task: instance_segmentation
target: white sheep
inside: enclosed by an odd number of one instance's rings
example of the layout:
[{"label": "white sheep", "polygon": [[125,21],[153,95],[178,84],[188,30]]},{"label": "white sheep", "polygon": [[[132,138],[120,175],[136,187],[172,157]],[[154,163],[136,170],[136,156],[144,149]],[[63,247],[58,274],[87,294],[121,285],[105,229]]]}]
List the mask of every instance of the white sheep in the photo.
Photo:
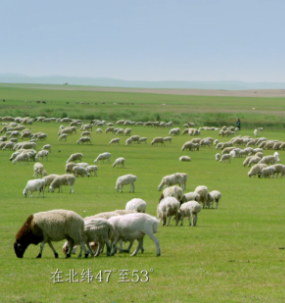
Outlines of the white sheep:
[{"label": "white sheep", "polygon": [[74,193],[73,186],[76,180],[76,179],[73,175],[69,174],[63,174],[65,175],[60,175],[54,179],[49,188],[49,189],[52,193],[57,188],[59,188],[59,192],[62,192],[62,186],[65,185],[69,185],[71,188],[70,193]]},{"label": "white sheep", "polygon": [[260,161],[259,163],[262,164],[267,164],[267,165],[271,164],[275,164],[277,162],[281,162],[279,158],[279,155],[267,155],[269,156],[264,156]]},{"label": "white sheep", "polygon": [[84,177],[86,174],[88,178],[89,176],[90,178],[90,175],[88,171],[87,171],[85,167],[81,166],[74,166],[73,168],[73,172],[76,178],[77,177],[79,176]]},{"label": "white sheep", "polygon": [[42,149],[43,150],[49,150],[47,151],[51,152],[51,145],[49,144],[47,144],[43,146]]},{"label": "white sheep", "polygon": [[172,137],[167,137],[163,138],[164,142],[168,142],[172,143]]},{"label": "white sheep", "polygon": [[140,139],[138,141],[139,145],[141,142],[145,142],[146,145],[147,143],[147,137],[140,137]]},{"label": "white sheep", "polygon": [[132,142],[136,142],[139,143],[140,136],[138,135],[133,135],[130,137],[132,140]]},{"label": "white sheep", "polygon": [[132,128],[126,128],[124,131],[125,136],[126,135],[130,135],[132,130],[130,129]]},{"label": "white sheep", "polygon": [[29,164],[29,161],[30,157],[29,153],[21,153],[20,155],[19,153],[13,161],[13,165],[14,164],[17,162],[26,162],[24,163]]},{"label": "white sheep", "polygon": [[276,164],[271,166],[274,167],[276,176],[277,178],[279,173],[281,174],[281,179],[285,174],[285,165],[280,164]]},{"label": "white sheep", "polygon": [[126,158],[121,157],[119,158],[117,158],[113,164],[112,167],[115,167],[117,164],[119,166],[120,164],[123,168],[124,167],[125,159]]},{"label": "white sheep", "polygon": [[248,167],[250,167],[254,164],[256,164],[260,162],[261,158],[257,157],[258,156],[254,156],[249,160]]},{"label": "white sheep", "polygon": [[[172,197],[167,197],[163,199],[162,199],[158,205],[157,208],[157,217],[162,220],[163,220],[163,226],[166,225],[168,226],[170,222],[172,216],[175,216],[178,211],[180,207],[180,203],[176,198]],[[168,217],[168,222],[167,220]]]},{"label": "white sheep", "polygon": [[128,210],[132,210],[138,212],[145,213],[146,211],[146,202],[144,200],[137,198],[135,198],[126,203],[126,205],[125,209]]},{"label": "white sheep", "polygon": [[36,213],[29,216],[24,224],[16,235],[16,240],[14,244],[14,249],[18,258],[22,258],[27,247],[32,243],[36,245],[41,242],[40,251],[37,258],[41,258],[45,243],[48,243],[51,249],[53,250],[55,258],[58,258],[58,254],[55,250],[51,242],[52,241],[60,241],[67,238],[70,242],[70,249],[66,256],[68,259],[75,243],[80,243],[81,247],[85,253],[85,257],[88,257],[88,253],[86,249],[82,238],[84,231],[84,222],[81,216],[72,211],[64,210],[51,210],[51,211]]},{"label": "white sheep", "polygon": [[43,179],[33,179],[35,180],[30,180],[28,181],[26,186],[24,190],[23,189],[23,194],[26,198],[27,197],[29,190],[31,193],[30,197],[33,197],[33,193],[34,191],[38,191],[38,199],[39,197],[41,189],[43,192],[43,199],[44,197],[44,190],[45,180]]},{"label": "white sheep", "polygon": [[109,145],[116,143],[118,143],[119,146],[120,142],[120,138],[116,138],[112,139],[109,143]]},{"label": "white sheep", "polygon": [[[185,149],[188,150],[186,149],[190,150],[188,151],[193,150],[193,142],[192,141],[189,141],[185,142],[181,149],[183,152]],[[199,144],[198,145],[199,147]],[[199,151],[199,148],[198,149]]]},{"label": "white sheep", "polygon": [[48,150],[42,150],[40,151],[39,151],[35,158],[37,161],[40,157],[42,160],[45,158],[48,160],[48,156],[49,152]]},{"label": "white sheep", "polygon": [[60,176],[57,174],[52,174],[48,175],[42,178],[45,180],[45,188],[48,187],[48,191],[49,191],[49,187],[50,185],[54,180],[57,176]]},{"label": "white sheep", "polygon": [[130,191],[128,192],[134,192],[135,190],[134,182],[138,179],[137,178],[136,176],[131,174],[127,174],[119,177],[118,178],[116,182],[116,186],[115,188],[117,191],[117,193],[120,189],[122,193],[123,187],[125,185],[131,184],[130,185]]},{"label": "white sheep", "polygon": [[35,178],[39,178],[38,177],[39,174],[42,179],[43,176],[47,176],[47,173],[45,169],[44,170],[44,165],[38,162],[34,164],[34,174]]},{"label": "white sheep", "polygon": [[219,154],[218,152],[215,156],[215,160],[218,161],[220,160],[221,156],[220,152]]},{"label": "white sheep", "polygon": [[101,128],[97,128],[96,131],[96,133],[102,133],[102,129]]},{"label": "white sheep", "polygon": [[81,153],[74,153],[76,154],[71,154],[71,155],[67,161],[65,162],[67,163],[78,160],[81,161],[81,160],[83,156],[83,154]]},{"label": "white sheep", "polygon": [[131,145],[133,140],[132,140],[131,136],[130,138],[127,138],[126,141],[126,145]]},{"label": "white sheep", "polygon": [[255,129],[254,132],[254,136],[257,137],[258,135],[258,129]]},{"label": "white sheep", "polygon": [[163,144],[164,145],[165,145],[163,137],[156,137],[152,140],[151,145],[153,145],[159,143]]},{"label": "white sheep", "polygon": [[159,192],[164,186],[166,187],[178,184],[183,189],[181,190],[185,190],[186,186],[186,182],[188,178],[188,175],[185,173],[174,173],[176,174],[168,175],[163,177],[161,182],[158,187]]},{"label": "white sheep", "polygon": [[[214,190],[210,192],[208,197],[208,201],[212,203],[212,207],[213,209],[213,204],[215,200],[216,205],[216,209],[218,208],[218,204],[220,199],[221,199],[222,196],[220,192],[216,190]],[[210,205],[209,206],[210,208]]]},{"label": "white sheep", "polygon": [[181,201],[183,195],[183,191],[180,186],[174,185],[176,186],[171,186],[164,189],[160,197],[159,201],[160,201],[167,197],[173,197],[175,198],[179,201]]},{"label": "white sheep", "polygon": [[110,164],[110,160],[111,154],[107,152],[104,153],[98,155],[98,156],[94,161],[94,163],[97,163],[99,161],[100,164],[103,160],[103,164],[105,159],[106,160],[107,159]]},{"label": "white sheep", "polygon": [[267,167],[266,167],[261,170],[258,175],[259,178],[263,178],[262,177],[266,178],[271,176],[272,177],[273,177],[276,171],[275,167],[271,166]]},{"label": "white sheep", "polygon": [[65,142],[67,140],[67,136],[69,135],[66,134],[61,134],[58,139],[58,141],[60,141],[64,139],[65,139]]},{"label": "white sheep", "polygon": [[97,173],[98,167],[95,165],[88,165],[86,168],[87,172],[91,175],[89,176],[92,176],[92,172],[95,174],[93,175],[97,177]]},{"label": "white sheep", "polygon": [[192,159],[188,156],[181,156],[179,159],[179,161],[184,162],[182,161],[190,162],[191,160]]},{"label": "white sheep", "polygon": [[138,246],[132,255],[133,257],[138,253],[139,249],[143,249],[143,238],[146,234],[153,240],[156,245],[157,252],[157,256],[160,256],[160,248],[159,241],[154,235],[158,230],[159,222],[156,218],[144,213],[134,213],[121,216],[116,216],[112,217],[108,220],[112,225],[114,229],[114,240],[112,244],[113,248],[112,255],[113,255],[117,252],[116,243],[120,240],[134,241],[136,238],[139,242]]},{"label": "white sheep", "polygon": [[[195,227],[197,223],[198,215],[202,208],[200,204],[196,201],[190,201],[181,205],[180,208],[176,214],[175,218],[176,222],[176,227],[181,219],[181,226],[183,226],[183,223],[184,217],[188,217],[189,222],[189,226]],[[190,218],[191,216],[191,220]]]},{"label": "white sheep", "polygon": [[257,175],[259,175],[259,174],[263,168],[267,167],[267,165],[265,164],[259,164],[261,163],[254,165],[250,170],[248,173],[249,178],[251,178],[251,176],[255,176],[254,177]]},{"label": "white sheep", "polygon": [[179,135],[180,133],[180,128],[174,128],[169,131],[169,135]]},{"label": "white sheep", "polygon": [[92,145],[91,138],[86,136],[87,137],[81,137],[77,142],[77,144],[83,143],[81,144],[88,142]]},{"label": "white sheep", "polygon": [[209,192],[207,186],[201,185],[199,186],[197,186],[194,191],[200,195],[200,201],[203,205],[203,209],[204,208],[207,206],[208,202],[208,198]]},{"label": "white sheep", "polygon": [[228,159],[229,164],[231,161],[231,155],[229,154],[226,154],[222,155],[222,156],[220,160],[221,164],[223,162],[226,162]]}]

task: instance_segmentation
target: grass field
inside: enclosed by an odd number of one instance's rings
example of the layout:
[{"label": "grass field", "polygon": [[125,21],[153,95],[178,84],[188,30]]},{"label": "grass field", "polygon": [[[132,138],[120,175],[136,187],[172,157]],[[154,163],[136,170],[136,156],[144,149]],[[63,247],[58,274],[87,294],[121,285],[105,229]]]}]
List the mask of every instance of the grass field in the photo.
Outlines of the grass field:
[{"label": "grass field", "polygon": [[[9,159],[12,152],[0,151],[1,182],[0,205],[1,212],[0,233],[3,242],[0,248],[0,302],[142,302],[285,302],[285,251],[279,248],[285,246],[284,231],[284,179],[249,179],[247,175],[249,169],[242,166],[243,159],[233,159],[230,164],[221,164],[213,159],[217,151],[213,148],[203,148],[198,152],[181,152],[181,145],[190,139],[188,135],[173,137],[173,142],[164,146],[138,145],[124,146],[124,136],[120,146],[108,146],[109,141],[116,136],[112,134],[91,134],[93,145],[76,145],[81,132],[68,138],[68,142],[57,142],[58,123],[35,123],[30,126],[32,132],[42,131],[48,133],[48,141],[37,143],[37,149],[50,142],[52,151],[47,162],[43,162],[48,174],[54,173],[63,174],[66,160],[71,153],[82,152],[84,156],[83,161],[91,164],[99,153],[110,151],[112,161],[121,156],[126,159],[125,168],[112,168],[111,164],[98,164],[98,177],[77,178],[74,188],[74,194],[69,194],[69,188],[63,187],[63,193],[47,193],[45,198],[24,198],[22,192],[28,180],[32,179],[33,165],[12,164]],[[160,226],[157,235],[161,248],[161,256],[157,257],[154,243],[146,237],[144,242],[145,252],[134,257],[127,254],[117,254],[113,257],[101,256],[97,258],[79,259],[75,256],[66,260],[61,250],[63,242],[53,243],[59,254],[59,259],[55,259],[48,245],[44,248],[42,259],[36,259],[40,246],[30,246],[22,259],[17,259],[13,249],[16,233],[30,214],[53,209],[67,209],[75,211],[84,217],[101,212],[124,208],[127,201],[133,198],[141,198],[147,202],[147,212],[155,216],[160,193],[157,189],[162,177],[177,172],[186,172],[188,176],[186,191],[193,191],[197,185],[205,185],[211,190],[217,189],[223,194],[218,209],[204,209],[199,213],[197,227],[191,229],[184,220],[184,227],[176,226],[173,220],[168,228]],[[6,96],[6,102],[0,105],[1,115],[19,115],[23,112],[41,115],[47,108],[51,108],[50,116],[59,116],[60,108],[70,116],[69,111],[75,114],[77,110],[74,104],[66,104],[67,100],[90,100],[94,97],[93,102],[107,102],[98,106],[98,110],[104,112],[103,106],[110,112],[114,111],[111,100],[117,103],[121,100],[134,100],[133,110],[138,117],[144,107],[151,113],[156,112],[163,117],[159,104],[168,100],[174,115],[187,114],[188,108],[195,107],[195,101],[206,114],[211,115],[206,109],[206,98],[214,110],[223,109],[230,113],[236,110],[229,99],[218,101],[215,108],[215,99],[198,97],[186,100],[183,96],[149,96],[142,94],[115,94],[103,93],[87,96],[89,93],[40,90],[22,88],[16,89],[0,87],[1,96]],[[116,177],[128,173],[137,174],[136,193],[129,193],[127,186],[122,193],[117,193],[115,187]],[[134,126],[131,133],[147,137],[149,142],[156,136],[167,136],[169,129],[156,129]],[[282,117],[273,113],[282,108],[282,99],[260,100],[264,112],[282,122]],[[284,130],[269,130],[265,129],[261,135],[269,139],[285,140]],[[78,274],[74,278],[80,280],[88,269],[93,272],[94,281],[66,282],[73,270]],[[62,274],[63,283],[53,283],[52,274],[58,269]],[[46,100],[52,104],[25,104],[25,100]],[[258,100],[245,99],[238,102],[237,114],[242,104],[253,102],[256,106]],[[203,131],[200,137],[210,136],[220,139],[217,132]],[[179,162],[178,157],[190,154],[191,162]],[[129,282],[121,282],[123,270],[127,270]],[[241,135],[253,135],[253,129],[242,129]],[[85,111],[94,114],[91,110],[80,106],[79,115]],[[136,283],[130,280],[137,279],[137,270],[142,281]],[[279,150],[281,161],[285,159],[285,152]],[[265,156],[274,153],[271,151],[264,151]],[[111,270],[110,282],[105,282]],[[144,283],[146,270],[149,280]],[[124,112],[127,106],[123,106],[120,113]],[[39,97],[39,92],[43,92],[43,98]],[[100,283],[100,270],[103,278]]]}]

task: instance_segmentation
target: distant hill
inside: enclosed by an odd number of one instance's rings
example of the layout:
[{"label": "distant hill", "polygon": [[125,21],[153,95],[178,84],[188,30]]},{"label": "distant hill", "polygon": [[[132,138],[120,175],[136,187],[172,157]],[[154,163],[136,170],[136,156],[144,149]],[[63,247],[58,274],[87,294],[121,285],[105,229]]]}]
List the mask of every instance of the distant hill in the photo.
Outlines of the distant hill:
[{"label": "distant hill", "polygon": [[83,85],[104,87],[131,88],[151,88],[174,89],[201,89],[224,90],[241,90],[264,89],[285,89],[285,83],[272,82],[256,82],[228,81],[132,81],[107,78],[70,77],[66,76],[50,76],[34,77],[18,74],[0,74],[0,83],[27,83],[42,84]]}]

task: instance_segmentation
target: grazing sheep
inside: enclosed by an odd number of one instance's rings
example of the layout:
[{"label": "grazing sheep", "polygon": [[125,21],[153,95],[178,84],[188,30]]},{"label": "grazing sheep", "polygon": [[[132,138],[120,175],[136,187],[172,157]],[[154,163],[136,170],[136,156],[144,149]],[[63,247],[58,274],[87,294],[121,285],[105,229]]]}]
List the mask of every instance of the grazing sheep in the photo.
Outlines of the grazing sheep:
[{"label": "grazing sheep", "polygon": [[126,158],[119,157],[121,158],[117,158],[113,164],[112,167],[115,167],[117,164],[119,166],[120,164],[123,168],[124,167],[125,159]]},{"label": "grazing sheep", "polygon": [[186,173],[174,173],[176,174],[168,175],[163,177],[161,182],[158,187],[159,192],[164,186],[167,187],[178,184],[183,189],[181,190],[185,190],[186,186],[186,183],[188,176]]},{"label": "grazing sheep", "polygon": [[138,179],[137,178],[136,176],[131,174],[126,174],[128,175],[124,175],[117,178],[116,185],[115,190],[116,188],[117,192],[121,189],[121,193],[124,185],[130,184],[130,191],[128,192],[134,192],[135,190],[134,182]]},{"label": "grazing sheep", "polygon": [[222,162],[226,162],[227,159],[230,164],[231,160],[231,155],[229,154],[225,154],[223,155],[222,156],[220,160],[221,164]]},{"label": "grazing sheep", "polygon": [[119,146],[120,142],[120,138],[116,138],[112,139],[109,143],[109,145],[116,143],[118,143]]},{"label": "grazing sheep", "polygon": [[268,156],[266,156],[261,159],[259,163],[262,164],[262,163],[265,164],[269,165],[270,164],[275,164],[277,162],[281,162],[278,155],[273,155],[275,156],[270,155]]},{"label": "grazing sheep", "polygon": [[128,210],[132,210],[136,212],[146,213],[146,202],[144,200],[137,198],[135,198],[126,203],[126,205],[125,209]]},{"label": "grazing sheep", "polygon": [[229,154],[231,151],[237,149],[234,147],[229,147],[224,149],[223,148],[222,154]]},{"label": "grazing sheep", "polygon": [[179,186],[175,185],[176,186],[171,186],[164,189],[160,197],[159,201],[160,201],[167,197],[173,197],[177,199],[179,201],[183,200],[182,199],[183,194],[183,190]]},{"label": "grazing sheep", "polygon": [[134,135],[130,137],[132,140],[132,142],[135,142],[139,143],[140,136],[138,135]]},{"label": "grazing sheep", "polygon": [[183,194],[181,201],[181,203],[184,203],[190,201],[194,201],[194,200],[198,202],[200,202],[200,198],[201,199],[199,194],[195,192],[190,192]]},{"label": "grazing sheep", "polygon": [[135,256],[139,250],[143,248],[143,238],[146,234],[153,240],[156,245],[157,252],[157,256],[160,256],[160,250],[159,241],[154,235],[158,230],[159,222],[156,218],[144,213],[134,213],[121,216],[116,216],[112,217],[108,220],[112,225],[114,229],[114,240],[112,244],[113,248],[112,255],[116,253],[117,249],[116,245],[119,240],[128,241],[133,242],[136,238],[139,243],[137,248],[131,256]]},{"label": "grazing sheep", "polygon": [[91,136],[91,132],[89,131],[85,131],[81,133],[81,137],[90,137]]},{"label": "grazing sheep", "polygon": [[198,193],[200,196],[200,201],[203,205],[203,209],[204,208],[207,206],[208,202],[208,198],[209,192],[207,187],[203,185],[200,185],[195,188],[194,192]]},{"label": "grazing sheep", "polygon": [[74,153],[76,154],[72,154],[66,162],[67,163],[78,160],[81,161],[81,160],[83,156],[83,154],[81,153]]},{"label": "grazing sheep", "polygon": [[183,161],[190,162],[191,160],[192,159],[188,156],[181,156],[179,159],[179,161]]},{"label": "grazing sheep", "polygon": [[279,173],[281,174],[281,178],[284,176],[285,172],[285,165],[279,164],[275,164],[270,167],[274,167],[275,171],[274,175],[275,174],[276,174],[276,178],[278,177]]},{"label": "grazing sheep", "polygon": [[58,258],[58,254],[55,250],[51,242],[52,241],[60,241],[67,238],[70,242],[70,249],[66,256],[68,258],[73,248],[74,243],[80,243],[81,247],[85,253],[85,257],[89,256],[82,239],[84,230],[84,222],[81,216],[72,211],[64,210],[51,210],[51,211],[36,213],[29,216],[24,224],[16,235],[16,240],[14,244],[14,249],[18,258],[22,258],[26,249],[31,243],[36,245],[41,242],[40,251],[37,258],[41,258],[45,243],[48,243],[51,249],[53,250],[55,258]]},{"label": "grazing sheep", "polygon": [[[175,216],[178,211],[180,207],[180,203],[176,198],[172,197],[167,197],[163,199],[162,199],[158,205],[157,208],[157,217],[162,220],[163,220],[163,226],[166,225],[168,226],[170,222],[172,216]],[[167,217],[168,219],[167,223],[166,224]]]},{"label": "grazing sheep", "polygon": [[70,193],[74,193],[73,186],[76,180],[76,179],[73,175],[69,174],[63,174],[65,175],[60,175],[54,179],[54,180],[51,184],[49,188],[51,192],[55,192],[53,191],[57,188],[59,188],[59,192],[62,192],[62,186],[65,185],[70,185],[71,188]]},{"label": "grazing sheep", "polygon": [[38,197],[39,199],[40,191],[43,190],[43,199],[44,197],[44,190],[45,180],[43,179],[33,179],[35,180],[30,180],[28,181],[26,186],[24,190],[23,189],[23,194],[26,198],[27,196],[29,191],[31,191],[31,193],[30,197],[33,197],[33,193],[34,191],[38,191]]},{"label": "grazing sheep", "polygon": [[97,163],[99,161],[100,164],[103,160],[103,164],[105,159],[106,160],[107,159],[110,164],[110,160],[111,154],[107,152],[104,153],[100,154],[99,155],[94,161],[94,163]]},{"label": "grazing sheep", "polygon": [[248,167],[250,167],[254,164],[256,164],[260,162],[261,158],[257,157],[258,156],[254,156],[249,160]]},{"label": "grazing sheep", "polygon": [[259,164],[261,163],[254,165],[250,170],[248,173],[249,178],[251,178],[251,176],[255,176],[254,177],[257,175],[259,175],[259,174],[263,168],[267,167],[267,165],[265,164]]},{"label": "grazing sheep", "polygon": [[206,146],[210,147],[212,144],[212,142],[210,140],[206,139],[202,139],[200,142],[200,146],[203,147],[201,146]]},{"label": "grazing sheep", "polygon": [[172,138],[170,137],[166,137],[162,139],[165,141],[163,142],[168,142],[172,143]]},{"label": "grazing sheep", "polygon": [[[213,203],[215,200],[216,205],[216,209],[218,208],[218,204],[220,199],[221,199],[222,196],[220,192],[216,190],[214,190],[210,192],[208,197],[208,201],[212,203],[212,209],[213,207]],[[209,206],[210,208],[210,205]]]},{"label": "grazing sheep", "polygon": [[40,157],[43,161],[44,158],[46,158],[48,162],[48,157],[49,151],[47,150],[42,150],[40,151],[39,151],[35,158],[37,161]]},{"label": "grazing sheep", "polygon": [[141,142],[145,142],[146,145],[147,143],[147,138],[145,137],[140,137],[140,139],[138,141],[139,145]]},{"label": "grazing sheep", "polygon": [[[183,226],[183,223],[184,217],[188,217],[189,222],[189,226],[195,227],[197,223],[197,220],[198,214],[201,210],[202,209],[200,203],[199,203],[196,201],[190,201],[181,205],[179,210],[178,211],[175,216],[176,223],[176,227],[181,219],[181,226]],[[190,219],[191,216],[191,221]]]},{"label": "grazing sheep", "polygon": [[69,135],[66,134],[61,134],[58,139],[58,141],[60,141],[64,139],[65,139],[65,142],[67,140],[67,136]]},{"label": "grazing sheep", "polygon": [[215,156],[215,160],[218,161],[220,160],[221,156],[220,152],[219,154],[218,152]]},{"label": "grazing sheep", "polygon": [[97,173],[98,167],[95,165],[90,165],[86,167],[87,172],[91,175],[89,176],[92,176],[92,172],[95,174],[93,175],[97,177]]},{"label": "grazing sheep", "polygon": [[131,137],[127,139],[126,140],[126,145],[131,145],[132,143],[132,138]]},{"label": "grazing sheep", "polygon": [[91,138],[89,137],[82,137],[77,141],[77,144],[83,143],[81,144],[86,143],[89,142],[92,146]]},{"label": "grazing sheep", "polygon": [[[193,142],[192,141],[189,141],[185,142],[181,149],[183,152],[185,149],[188,150],[186,149],[190,150],[188,151],[193,150]],[[198,145],[199,147],[199,144]],[[198,149],[199,151],[199,148]]]},{"label": "grazing sheep", "polygon": [[274,175],[276,171],[275,167],[271,166],[267,167],[266,167],[261,170],[258,175],[259,178],[263,178],[262,177],[266,178],[272,176],[270,177],[274,177]]},{"label": "grazing sheep", "polygon": [[125,136],[126,135],[130,135],[132,130],[130,129],[132,128],[126,128],[124,131]]},{"label": "grazing sheep", "polygon": [[7,149],[11,150],[15,145],[15,143],[10,141],[6,141],[5,146],[1,149],[3,150]]},{"label": "grazing sheep", "polygon": [[77,177],[79,176],[84,177],[86,174],[88,178],[89,176],[90,178],[90,175],[88,171],[87,171],[85,167],[81,166],[74,166],[73,168],[73,172],[76,178]]},{"label": "grazing sheep", "polygon": [[29,164],[30,155],[27,153],[21,153],[20,155],[19,153],[13,161],[14,166],[16,162],[26,162],[26,164]]},{"label": "grazing sheep", "polygon": [[82,125],[80,129],[81,130],[85,131],[86,130],[91,130],[91,132],[93,127],[92,124],[84,124],[86,125]]},{"label": "grazing sheep", "polygon": [[102,133],[102,129],[101,128],[97,128],[96,131],[96,133]]},{"label": "grazing sheep", "polygon": [[47,151],[51,152],[51,145],[49,144],[47,144],[43,146],[42,149],[43,150],[49,150]]},{"label": "grazing sheep", "polygon": [[44,170],[44,165],[42,165],[42,164],[38,162],[34,164],[34,174],[35,178],[39,178],[38,177],[39,174],[42,179],[43,176],[47,176],[47,173],[45,169]]},{"label": "grazing sheep", "polygon": [[45,188],[48,187],[48,193],[49,191],[49,187],[50,185],[57,176],[60,176],[57,174],[52,174],[48,175],[42,178],[45,180]]},{"label": "grazing sheep", "polygon": [[151,145],[158,144],[156,143],[160,143],[164,145],[165,145],[163,137],[157,137],[153,139],[151,143]]},{"label": "grazing sheep", "polygon": [[169,135],[179,135],[180,133],[180,128],[174,128],[169,131]]}]

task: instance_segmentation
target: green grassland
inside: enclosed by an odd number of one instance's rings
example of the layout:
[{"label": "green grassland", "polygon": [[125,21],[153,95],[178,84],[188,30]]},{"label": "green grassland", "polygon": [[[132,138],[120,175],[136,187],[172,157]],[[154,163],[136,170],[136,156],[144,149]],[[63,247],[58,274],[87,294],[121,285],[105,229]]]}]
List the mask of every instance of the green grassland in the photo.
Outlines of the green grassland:
[{"label": "green grassland", "polygon": [[[190,140],[189,136],[177,136],[165,146],[151,146],[150,141],[157,136],[167,136],[169,129],[160,129],[132,126],[132,134],[148,137],[148,144],[124,146],[125,136],[121,136],[121,145],[112,146],[107,144],[116,135],[92,133],[92,145],[76,145],[80,132],[69,137],[66,143],[57,141],[58,123],[34,123],[30,127],[33,132],[42,131],[48,134],[47,142],[37,142],[37,149],[48,143],[53,147],[48,161],[43,161],[48,174],[54,173],[63,174],[66,160],[71,153],[80,152],[84,154],[82,161],[92,164],[99,153],[108,152],[112,154],[111,163],[120,156],[126,159],[124,168],[112,168],[110,163],[98,164],[98,177],[77,178],[74,188],[74,194],[69,194],[69,187],[63,187],[63,193],[46,193],[46,198],[24,198],[22,193],[27,181],[33,178],[33,162],[28,165],[12,164],[9,160],[12,151],[0,151],[1,182],[0,201],[0,233],[2,241],[0,248],[0,302],[189,302],[285,302],[285,251],[279,248],[285,246],[284,231],[284,179],[249,179],[247,175],[249,169],[242,166],[243,159],[233,159],[229,165],[214,161],[215,147],[201,148],[199,152],[181,152],[183,142]],[[30,214],[53,209],[67,209],[75,211],[84,217],[101,212],[124,208],[127,201],[133,198],[141,198],[147,202],[147,212],[155,216],[160,193],[157,189],[162,177],[177,172],[186,172],[188,176],[186,191],[193,191],[197,185],[206,185],[210,191],[216,189],[222,193],[219,209],[203,209],[199,214],[196,228],[189,227],[185,219],[183,227],[175,225],[173,220],[167,228],[160,225],[157,235],[161,248],[161,256],[157,257],[154,243],[146,237],[144,241],[145,252],[134,257],[127,254],[117,254],[110,258],[104,254],[97,258],[79,259],[74,255],[69,259],[65,259],[61,249],[63,242],[53,243],[59,254],[59,259],[55,259],[50,248],[45,246],[42,259],[36,259],[40,247],[32,245],[27,249],[23,259],[16,258],[13,248],[16,233]],[[164,119],[161,103],[169,104],[172,110],[166,115],[188,115],[188,108],[199,109],[195,113],[200,120],[202,111],[211,116],[207,109],[211,106],[212,110],[219,108],[229,109],[229,116],[237,106],[237,113],[249,115],[241,109],[243,104],[259,104],[268,115],[279,121],[283,117],[270,113],[270,108],[282,108],[282,99],[258,100],[239,98],[239,102],[230,98],[188,97],[160,95],[107,93],[76,91],[60,91],[29,88],[15,88],[1,86],[0,91],[6,102],[1,105],[1,116],[8,115],[19,116],[23,114],[59,116],[64,112],[71,117],[88,113],[96,115],[97,111],[117,114],[116,119],[121,117],[128,106],[122,105],[118,114],[113,103],[133,101],[132,111],[137,115],[158,113]],[[129,173],[136,174],[137,178],[135,193],[128,193],[129,187],[125,187],[123,193],[116,193],[115,186],[117,177]],[[69,271],[74,270],[79,274],[74,278],[80,280],[82,271],[92,270],[94,277],[92,282],[67,282]],[[261,135],[269,139],[285,140],[284,130],[265,129]],[[138,270],[142,281],[121,283],[120,270],[129,270],[128,280],[132,280],[133,271]],[[62,273],[63,283],[53,283],[52,275],[58,268]],[[200,137],[210,136],[221,139],[217,132],[203,131]],[[23,103],[27,100],[46,100],[52,104]],[[72,104],[75,100],[91,102],[90,107]],[[179,162],[178,157],[189,154],[192,162]],[[242,129],[240,135],[253,135],[253,129]],[[148,271],[149,282],[144,283],[145,276],[144,270]],[[285,160],[285,152],[279,150],[281,161]],[[107,271],[113,271],[107,283]],[[103,272],[101,283],[97,274]],[[267,118],[265,112],[262,116],[264,122]],[[268,156],[273,151],[265,151]],[[247,105],[248,110],[254,105]],[[48,107],[52,112],[46,113]]]}]

